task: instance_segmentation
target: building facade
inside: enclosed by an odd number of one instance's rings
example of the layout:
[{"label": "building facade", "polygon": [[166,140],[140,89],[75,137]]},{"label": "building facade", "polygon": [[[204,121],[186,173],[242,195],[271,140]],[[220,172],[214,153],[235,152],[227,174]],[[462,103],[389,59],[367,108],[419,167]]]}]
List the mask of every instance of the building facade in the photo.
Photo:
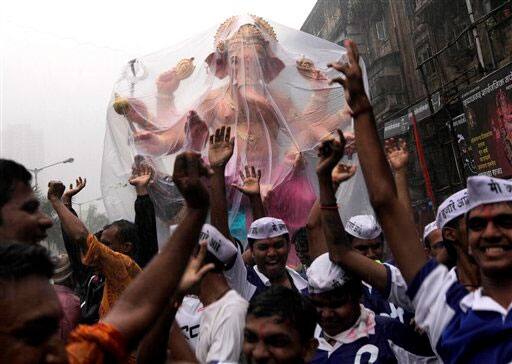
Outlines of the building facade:
[{"label": "building facade", "polygon": [[464,157],[459,144],[460,134],[455,134],[453,126],[465,113],[461,96],[481,79],[512,62],[511,0],[318,0],[315,6],[300,30],[342,45],[343,39],[351,39],[356,42],[367,68],[371,97],[378,126],[384,138],[406,138],[412,156],[409,170],[411,193],[420,220],[431,219],[435,206],[447,196],[464,186],[467,174]]}]

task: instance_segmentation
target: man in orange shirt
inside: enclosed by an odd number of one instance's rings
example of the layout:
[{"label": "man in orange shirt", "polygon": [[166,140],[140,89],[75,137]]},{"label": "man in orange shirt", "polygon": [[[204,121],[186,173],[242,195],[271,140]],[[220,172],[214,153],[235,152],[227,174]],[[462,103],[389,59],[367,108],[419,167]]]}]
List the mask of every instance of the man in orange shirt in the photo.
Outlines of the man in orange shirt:
[{"label": "man in orange shirt", "polygon": [[121,220],[106,226],[101,233],[100,241],[90,233],[86,227],[65,205],[61,199],[65,189],[64,185],[58,181],[50,181],[48,192],[48,198],[60,219],[62,227],[71,240],[79,244],[84,265],[90,266],[102,274],[105,279],[102,301],[99,310],[99,318],[103,318],[120,296],[123,291],[141,270],[132,257],[134,247],[132,242],[125,240],[120,232],[121,228],[120,224],[132,224],[126,221]]},{"label": "man in orange shirt", "polygon": [[17,364],[24,363],[62,363],[81,364],[124,363],[130,352],[154,323],[175,292],[190,256],[199,239],[200,232],[207,216],[209,205],[209,196],[205,186],[201,181],[201,177],[209,175],[211,171],[204,166],[199,154],[187,152],[176,157],[173,180],[186,201],[185,217],[163,249],[132,282],[100,323],[92,326],[80,326],[71,333],[65,350],[62,342],[58,337],[58,325],[62,312],[56,295],[49,283],[53,268],[45,249],[39,246],[14,243],[7,243],[0,245],[0,292],[9,293],[0,297],[0,362]]}]

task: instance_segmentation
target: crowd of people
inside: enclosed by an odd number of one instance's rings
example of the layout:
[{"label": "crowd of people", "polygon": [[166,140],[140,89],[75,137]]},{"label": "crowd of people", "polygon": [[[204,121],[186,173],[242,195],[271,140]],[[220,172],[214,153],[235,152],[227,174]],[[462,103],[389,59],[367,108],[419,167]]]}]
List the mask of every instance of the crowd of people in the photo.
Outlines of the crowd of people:
[{"label": "crowd of people", "polygon": [[[31,185],[31,176],[25,167],[11,160],[0,159],[0,363],[8,363],[368,363],[507,363],[512,359],[512,181],[483,176],[469,177],[467,188],[452,195],[439,206],[435,221],[425,227],[422,239],[415,224],[406,175],[408,155],[404,141],[388,141],[381,147],[371,104],[365,92],[357,47],[347,40],[348,62],[328,65],[341,73],[330,82],[342,84],[354,123],[355,146],[375,215],[354,215],[343,225],[335,191],[356,173],[356,167],[342,163],[347,141],[342,131],[320,142],[316,171],[320,191],[305,226],[292,233],[283,220],[268,215],[260,190],[261,171],[249,165],[241,172],[242,184],[234,186],[246,196],[252,217],[245,244],[231,236],[227,209],[225,170],[235,148],[230,128],[222,127],[209,137],[208,161],[194,151],[182,151],[175,159],[172,180],[186,203],[169,222],[170,238],[159,250],[154,206],[148,192],[154,175],[150,164],[138,156],[129,182],[136,189],[135,221],[117,220],[97,232],[89,230],[73,210],[72,200],[87,184],[81,176],[68,188],[60,181],[49,182],[47,197],[59,219],[67,255],[51,256],[40,244],[52,222],[42,211]],[[295,268],[287,266],[288,253],[294,248],[302,264]]]}]

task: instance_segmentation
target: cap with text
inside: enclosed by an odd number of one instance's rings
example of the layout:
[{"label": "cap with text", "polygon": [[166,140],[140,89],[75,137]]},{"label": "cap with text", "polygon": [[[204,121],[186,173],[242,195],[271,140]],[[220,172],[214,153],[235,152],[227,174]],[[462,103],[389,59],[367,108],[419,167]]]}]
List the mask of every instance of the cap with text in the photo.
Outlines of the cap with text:
[{"label": "cap with text", "polygon": [[439,229],[443,229],[447,223],[460,216],[465,214],[468,209],[468,189],[463,189],[453,194],[441,203],[438,209],[436,219],[437,225]]},{"label": "cap with text", "polygon": [[328,253],[324,253],[315,259],[306,272],[308,281],[308,292],[311,294],[318,294],[331,291],[337,288],[343,287],[344,284],[350,280],[350,276],[338,265],[331,261]]},{"label": "cap with text", "polygon": [[468,178],[467,183],[469,206],[468,211],[480,205],[503,202],[512,201],[512,182],[507,180],[485,176],[473,176]]},{"label": "cap with text", "polygon": [[350,218],[347,222],[345,227],[345,231],[349,234],[357,238],[367,240],[374,239],[378,237],[383,231],[373,215],[358,215]]},{"label": "cap with text", "polygon": [[283,235],[289,233],[286,225],[283,220],[277,218],[269,217],[264,217],[254,221],[251,225],[247,237],[250,239],[256,239],[256,240],[272,238]]}]

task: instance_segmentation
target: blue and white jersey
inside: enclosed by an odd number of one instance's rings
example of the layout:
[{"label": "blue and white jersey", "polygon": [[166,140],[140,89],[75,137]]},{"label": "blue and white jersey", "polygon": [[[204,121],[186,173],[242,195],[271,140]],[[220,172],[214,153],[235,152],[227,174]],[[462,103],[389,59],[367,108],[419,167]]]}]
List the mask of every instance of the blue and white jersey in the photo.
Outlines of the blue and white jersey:
[{"label": "blue and white jersey", "polygon": [[409,286],[408,293],[416,309],[415,319],[418,326],[426,331],[433,347],[444,363],[508,363],[512,361],[512,316],[511,311],[512,305],[506,309],[488,296],[483,296],[481,288],[470,293],[458,282],[455,270],[448,271],[448,269],[434,260],[430,260],[420,271]]},{"label": "blue and white jersey", "polygon": [[387,273],[387,286],[385,292],[380,292],[364,282],[363,289],[363,298],[362,302],[364,306],[370,309],[379,315],[386,316],[396,319],[405,324],[408,324],[414,316],[414,308],[407,294],[407,285],[398,268],[390,264],[384,263]]},{"label": "blue and white jersey", "polygon": [[363,307],[361,317],[352,328],[329,339],[318,326],[315,335],[320,343],[313,359],[310,363],[314,364],[363,363],[438,363],[426,337],[421,336],[409,327],[394,319],[376,315],[371,311]]}]

